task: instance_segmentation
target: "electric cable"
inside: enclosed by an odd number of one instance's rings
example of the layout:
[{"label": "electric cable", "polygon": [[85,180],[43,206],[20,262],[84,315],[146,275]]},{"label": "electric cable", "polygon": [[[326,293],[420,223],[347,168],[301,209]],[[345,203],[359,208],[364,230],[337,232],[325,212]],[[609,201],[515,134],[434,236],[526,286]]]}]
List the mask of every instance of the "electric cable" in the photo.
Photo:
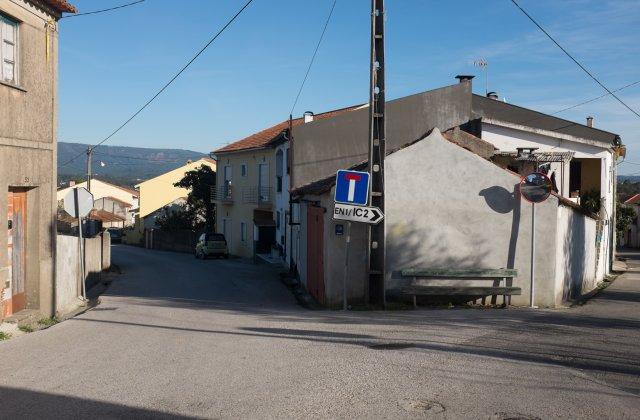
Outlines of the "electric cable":
[{"label": "electric cable", "polygon": [[[254,0],[248,0],[208,42],[159,90],[143,105],[125,121],[106,137],[95,145],[89,149],[92,150],[110,139],[127,125],[145,109],[159,96],[192,64],[244,11]],[[63,163],[60,167],[65,166],[86,153],[87,152],[83,152]]]},{"label": "electric cable", "polygon": [[608,88],[596,77],[583,65],[576,59],[561,45],[533,18],[530,14],[519,5],[516,0],[510,0],[517,8],[521,10],[524,15],[532,22],[558,47],[581,69],[610,95],[614,97],[617,101],[625,107],[639,118],[640,118],[640,113],[639,113],[628,105],[621,99],[612,91]]}]

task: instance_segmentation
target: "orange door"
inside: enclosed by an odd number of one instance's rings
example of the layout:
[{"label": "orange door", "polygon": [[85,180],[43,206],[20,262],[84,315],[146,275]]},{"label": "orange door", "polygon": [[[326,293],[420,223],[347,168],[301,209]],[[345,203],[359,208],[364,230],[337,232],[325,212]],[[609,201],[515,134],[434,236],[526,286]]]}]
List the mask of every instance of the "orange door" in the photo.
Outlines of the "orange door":
[{"label": "orange door", "polygon": [[3,293],[2,310],[5,317],[26,308],[26,296],[25,292],[26,270],[26,235],[27,207],[26,192],[22,191],[9,191],[8,196],[8,253],[9,271],[8,275],[9,283],[9,288]]},{"label": "orange door", "polygon": [[323,224],[324,212],[322,208],[309,206],[307,214],[307,286],[308,290],[320,303],[324,303],[325,297],[323,259]]}]

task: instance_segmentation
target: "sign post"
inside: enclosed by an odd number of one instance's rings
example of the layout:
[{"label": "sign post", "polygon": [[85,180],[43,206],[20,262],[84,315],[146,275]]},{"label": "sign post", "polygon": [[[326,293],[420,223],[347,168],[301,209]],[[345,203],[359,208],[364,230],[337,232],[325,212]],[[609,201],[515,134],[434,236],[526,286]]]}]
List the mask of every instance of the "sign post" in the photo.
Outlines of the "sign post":
[{"label": "sign post", "polygon": [[349,258],[349,251],[351,239],[351,228],[352,222],[363,223],[370,225],[377,225],[383,220],[384,216],[382,211],[377,207],[369,207],[370,174],[366,172],[343,170],[338,170],[336,176],[336,186],[335,190],[333,220],[347,220],[345,243],[345,260],[343,284],[343,309],[348,310],[347,293],[347,285],[349,270],[348,266]]},{"label": "sign post", "polygon": [[526,200],[532,203],[532,216],[531,239],[531,249],[530,292],[530,304],[531,308],[536,308],[535,303],[535,236],[536,222],[535,213],[536,203],[544,202],[549,196],[552,190],[552,182],[546,175],[538,172],[533,172],[522,178],[520,184],[520,195]]},{"label": "sign post", "polygon": [[65,211],[73,217],[77,218],[78,222],[78,232],[79,244],[78,248],[80,268],[80,274],[82,299],[86,301],[85,268],[84,261],[85,259],[84,244],[82,228],[82,218],[87,216],[93,208],[94,203],[93,196],[86,188],[74,188],[73,190],[68,192],[63,199]]}]

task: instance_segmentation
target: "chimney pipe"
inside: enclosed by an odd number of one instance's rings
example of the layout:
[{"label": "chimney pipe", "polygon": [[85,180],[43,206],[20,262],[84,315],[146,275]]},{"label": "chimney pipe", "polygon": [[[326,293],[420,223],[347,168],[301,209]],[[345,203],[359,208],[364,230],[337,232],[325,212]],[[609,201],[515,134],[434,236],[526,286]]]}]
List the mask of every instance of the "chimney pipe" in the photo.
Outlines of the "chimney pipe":
[{"label": "chimney pipe", "polygon": [[310,111],[306,111],[305,113],[304,111],[304,123],[308,123],[313,121],[314,119],[314,113]]},{"label": "chimney pipe", "polygon": [[593,127],[593,119],[595,119],[591,116],[589,116],[586,118],[587,124],[588,127]]},{"label": "chimney pipe", "polygon": [[468,82],[466,81],[471,82],[471,80],[476,76],[472,75],[458,75],[454,77],[459,80],[459,83]]},{"label": "chimney pipe", "polygon": [[489,92],[488,92],[486,96],[491,99],[495,100],[499,100],[499,96],[497,92],[493,91]]}]

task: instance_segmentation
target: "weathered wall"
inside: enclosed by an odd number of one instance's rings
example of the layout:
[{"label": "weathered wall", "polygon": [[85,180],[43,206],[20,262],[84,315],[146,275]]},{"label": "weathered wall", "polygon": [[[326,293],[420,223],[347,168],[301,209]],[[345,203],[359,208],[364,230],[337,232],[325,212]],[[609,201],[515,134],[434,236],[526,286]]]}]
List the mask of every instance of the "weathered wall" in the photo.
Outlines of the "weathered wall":
[{"label": "weathered wall", "polygon": [[[78,240],[77,236],[57,235],[56,270],[56,301],[55,314],[63,315],[76,309],[82,302],[77,297],[82,295],[78,254]],[[86,287],[90,288],[100,280],[101,272],[109,268],[111,264],[110,255],[110,238],[108,233],[84,240],[85,248],[85,275]]]},{"label": "weathered wall", "polygon": [[[327,119],[319,120],[294,127],[293,189],[334,174],[339,169],[344,169],[368,159],[369,117],[368,106]],[[394,100],[387,103],[386,148],[390,151],[421,138],[436,126],[446,129],[466,123],[470,119],[471,109],[471,84],[466,82]]]},{"label": "weathered wall", "polygon": [[555,301],[557,306],[566,301],[579,299],[582,295],[595,289],[599,280],[603,280],[601,272],[597,278],[596,255],[596,220],[579,213],[571,208],[559,205],[558,212],[556,278],[556,290]]},{"label": "weathered wall", "polygon": [[[17,0],[18,4],[7,1],[0,2],[0,9],[4,14],[21,22],[18,29],[18,82],[16,86],[0,83],[0,207],[6,216],[7,202],[7,192],[10,188],[21,187],[28,189],[28,208],[26,270],[27,308],[39,310],[43,315],[52,315],[54,310],[55,234],[56,202],[55,198],[56,184],[57,78],[58,33],[54,30],[49,31],[49,58],[44,47],[45,33],[45,22],[54,17],[24,1]],[[0,268],[7,267],[7,229],[0,229]],[[0,285],[5,286],[7,270],[0,272]]]},{"label": "weathered wall", "polygon": [[[520,178],[446,140],[436,130],[429,137],[388,157],[386,163],[386,177],[385,192],[387,289],[395,289],[408,281],[399,277],[399,271],[406,268],[516,268],[519,274],[512,284],[522,288],[522,296],[513,297],[512,304],[525,305],[529,303],[529,283],[531,228],[531,205],[521,201],[516,190]],[[552,196],[546,202],[536,205],[536,305],[552,307],[555,303],[556,224],[558,199]]]}]

